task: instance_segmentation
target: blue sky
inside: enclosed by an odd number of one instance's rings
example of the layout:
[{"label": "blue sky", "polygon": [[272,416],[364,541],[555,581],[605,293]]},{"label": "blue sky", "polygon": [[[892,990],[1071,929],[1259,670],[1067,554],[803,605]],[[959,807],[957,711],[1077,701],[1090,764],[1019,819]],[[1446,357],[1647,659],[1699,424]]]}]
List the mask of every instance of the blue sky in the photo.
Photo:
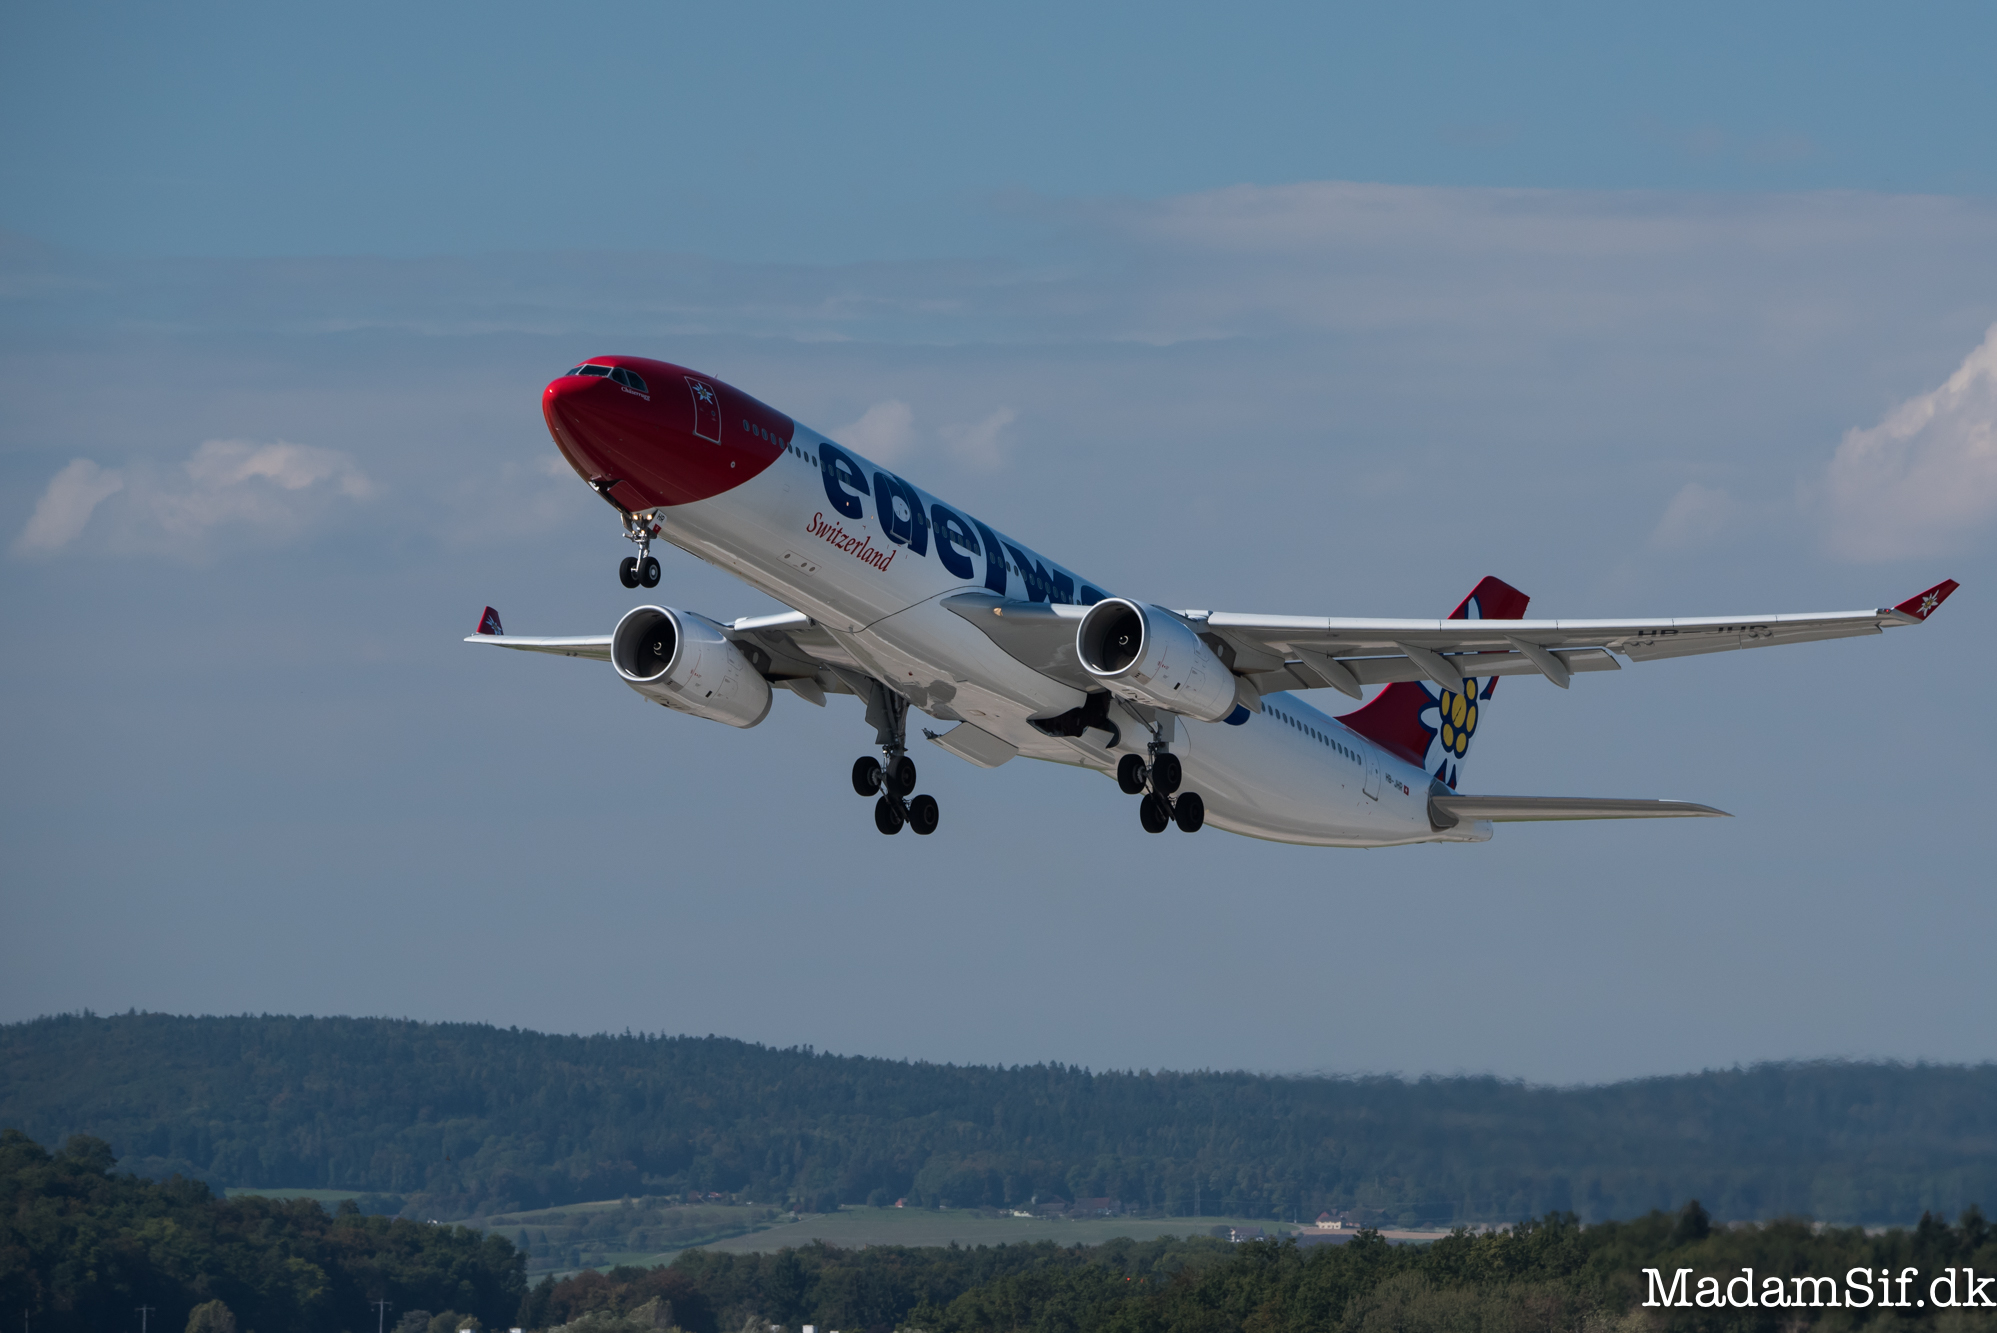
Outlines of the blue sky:
[{"label": "blue sky", "polygon": [[[1980,700],[1997,499],[1997,209],[1987,7],[1677,7],[1668,19],[1550,6],[951,12],[893,7],[46,10],[20,16],[0,76],[0,580],[11,628],[0,651],[0,827],[10,928],[0,940],[0,1017],[74,1008],[389,1013],[568,1029],[706,1031],[869,1054],[1125,1066],[1490,1072],[1566,1082],[1821,1054],[1991,1059],[1997,923],[1980,836],[1992,720]],[[1047,766],[922,762],[946,815],[936,838],[881,840],[843,775],[869,738],[850,700],[786,705],[748,734],[662,715],[588,663],[491,660],[456,643],[490,601],[515,632],[600,632],[628,605],[609,511],[557,467],[535,409],[540,385],[578,357],[617,349],[697,364],[896,465],[1109,586],[1170,604],[1328,614],[1438,614],[1493,572],[1557,615],[1739,613],[1874,606],[1954,575],[1966,585],[1932,626],[1879,639],[1648,666],[1555,688],[1510,682],[1470,765],[1478,790],[1704,799],[1739,818],[1674,826],[1511,826],[1488,846],[1349,853],[1142,834],[1111,783]],[[661,593],[719,618],[775,608],[677,553]]]}]

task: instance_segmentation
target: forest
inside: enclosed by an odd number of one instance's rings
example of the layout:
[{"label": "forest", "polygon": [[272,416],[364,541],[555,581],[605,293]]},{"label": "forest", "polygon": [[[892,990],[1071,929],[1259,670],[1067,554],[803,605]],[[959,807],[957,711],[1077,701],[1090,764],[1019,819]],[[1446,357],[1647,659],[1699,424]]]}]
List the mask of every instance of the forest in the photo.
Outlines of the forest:
[{"label": "forest", "polygon": [[[520,1256],[506,1240],[457,1227],[362,1215],[349,1200],[330,1215],[312,1200],[216,1199],[203,1183],[113,1173],[107,1145],[79,1135],[54,1154],[15,1131],[0,1132],[0,1310],[33,1333],[109,1333],[146,1324],[169,1333],[450,1333],[518,1328],[534,1333],[794,1333],[806,1324],[847,1333],[1249,1333],[1769,1333],[1866,1328],[1962,1333],[1990,1327],[1993,1313],[1907,1303],[1885,1282],[1856,1309],[1850,1276],[1918,1271],[1926,1279],[1948,1272],[1997,1273],[1997,1232],[1972,1208],[1952,1224],[1924,1215],[1913,1229],[1823,1228],[1798,1219],[1721,1226],[1697,1202],[1630,1220],[1584,1224],[1564,1213],[1481,1234],[1462,1229],[1429,1244],[1396,1245],[1366,1229],[1337,1244],[1173,1238],[1063,1248],[1048,1242],[982,1247],[840,1249],[820,1244],[759,1255],[689,1250],[664,1267],[591,1270],[526,1286]],[[1657,1309],[1645,1268],[1730,1277],[1748,1268],[1765,1296],[1754,1308]],[[1796,1277],[1834,1277],[1836,1304],[1802,1311],[1766,1300],[1770,1280],[1785,1301]],[[1951,1284],[1955,1301],[1973,1289]]]},{"label": "forest", "polygon": [[1366,1223],[1444,1227],[1569,1212],[1585,1222],[1637,1216],[1697,1197],[1722,1219],[1806,1215],[1838,1223],[1907,1224],[1997,1197],[1997,1065],[1777,1064],[1587,1087],[1547,1088],[1494,1078],[1290,1077],[1214,1071],[1098,1071],[1055,1064],[1000,1068],[839,1056],[712,1037],[559,1034],[388,1019],[81,1013],[0,1026],[0,1123],[49,1144],[83,1133],[110,1143],[122,1170],[229,1186],[361,1190],[361,1212],[453,1219],[634,1195],[827,1210],[843,1202],[1000,1208],[1047,1196],[1109,1198],[1151,1216],[1223,1215],[1306,1221],[1327,1208]]},{"label": "forest", "polygon": [[458,1227],[363,1215],[350,1204],[331,1216],[314,1201],[218,1200],[204,1183],[179,1179],[153,1181],[114,1171],[111,1149],[100,1139],[75,1135],[54,1155],[18,1131],[0,1130],[0,1311],[38,1333],[137,1328],[145,1306],[147,1326],[180,1333],[199,1307],[208,1307],[201,1327],[213,1332],[327,1333],[376,1327],[367,1302],[386,1299],[394,1308],[454,1311],[503,1328],[519,1312],[526,1287],[523,1259],[506,1240]]},{"label": "forest", "polygon": [[1991,1328],[1997,1311],[1879,1306],[1852,1307],[1845,1287],[1835,1307],[1652,1308],[1647,1266],[1672,1279],[1680,1267],[1725,1279],[1746,1270],[1783,1281],[1783,1299],[1796,1292],[1794,1277],[1915,1269],[1929,1276],[1969,1266],[1981,1275],[1997,1271],[1997,1231],[1972,1209],[1955,1225],[1927,1216],[1912,1230],[1821,1229],[1801,1220],[1719,1227],[1696,1201],[1672,1213],[1586,1226],[1561,1213],[1482,1235],[1461,1231],[1428,1245],[1396,1245],[1367,1230],[1342,1246],[1175,1238],[1062,1249],[1048,1243],[980,1248],[839,1250],[821,1245],[763,1255],[685,1254],[665,1268],[589,1272],[536,1285],[523,1306],[522,1327],[582,1333],[645,1333],[668,1324],[696,1333],[767,1327],[938,1333],[1576,1333],[1791,1333],[1868,1328],[1964,1333]]}]

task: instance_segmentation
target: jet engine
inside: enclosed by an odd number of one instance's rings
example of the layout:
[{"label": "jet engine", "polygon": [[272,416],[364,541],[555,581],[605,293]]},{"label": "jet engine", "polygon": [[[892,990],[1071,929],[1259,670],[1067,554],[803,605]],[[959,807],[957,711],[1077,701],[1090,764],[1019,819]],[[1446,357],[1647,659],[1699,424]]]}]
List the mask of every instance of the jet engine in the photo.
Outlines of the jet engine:
[{"label": "jet engine", "polygon": [[722,633],[719,626],[695,614],[655,606],[642,606],[625,613],[613,632],[611,650],[613,664],[620,677],[640,694],[673,709],[741,728],[754,727],[768,714],[773,696],[770,685],[744,653]]},{"label": "jet engine", "polygon": [[1203,721],[1217,721],[1228,716],[1236,706],[1236,687],[1231,671],[1183,621],[1163,608],[1112,597],[1096,603],[1082,619],[1077,630],[1077,655],[1084,668],[1118,696]]}]

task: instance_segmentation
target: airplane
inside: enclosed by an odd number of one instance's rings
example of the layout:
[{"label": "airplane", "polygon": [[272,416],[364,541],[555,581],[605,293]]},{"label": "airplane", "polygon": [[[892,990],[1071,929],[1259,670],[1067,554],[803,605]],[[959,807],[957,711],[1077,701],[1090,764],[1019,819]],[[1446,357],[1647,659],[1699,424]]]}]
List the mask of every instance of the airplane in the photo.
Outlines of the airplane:
[{"label": "airplane", "polygon": [[[606,636],[509,637],[490,606],[467,643],[608,661],[624,684],[664,708],[746,729],[764,721],[778,687],[815,706],[834,693],[858,697],[880,753],[856,760],[850,779],[883,834],[936,832],[940,806],[918,787],[909,729],[913,710],[945,727],[917,729],[935,747],[983,769],[1024,757],[1090,768],[1114,777],[1149,833],[1212,827],[1273,841],[1348,848],[1485,840],[1505,821],[1724,816],[1713,807],[1684,801],[1471,794],[1460,786],[1464,762],[1504,676],[1538,674],[1564,690],[1575,676],[1665,658],[1872,634],[1925,621],[1959,585],[1950,579],[1891,607],[1835,613],[1615,620],[1526,619],[1527,595],[1486,576],[1446,619],[1376,619],[1179,609],[1114,593],[712,375],[647,358],[599,355],[556,377],[542,392],[543,418],[557,448],[581,478],[615,510],[637,551],[619,564],[625,588],[656,588],[662,573],[650,543],[660,539],[728,572],[793,609],[726,622],[652,603],[628,610]],[[1356,710],[1332,717],[1299,696],[1329,688],[1363,701],[1366,686],[1385,687]]]}]

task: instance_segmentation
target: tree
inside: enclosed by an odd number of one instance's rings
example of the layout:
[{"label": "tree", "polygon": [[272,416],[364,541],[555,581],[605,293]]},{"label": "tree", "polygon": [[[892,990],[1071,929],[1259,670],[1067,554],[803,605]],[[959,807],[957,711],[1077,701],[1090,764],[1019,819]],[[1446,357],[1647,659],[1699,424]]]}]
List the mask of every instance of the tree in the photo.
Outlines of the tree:
[{"label": "tree", "polygon": [[186,1327],[186,1333],[236,1333],[237,1327],[234,1315],[223,1301],[217,1299],[195,1306],[191,1312]]}]

